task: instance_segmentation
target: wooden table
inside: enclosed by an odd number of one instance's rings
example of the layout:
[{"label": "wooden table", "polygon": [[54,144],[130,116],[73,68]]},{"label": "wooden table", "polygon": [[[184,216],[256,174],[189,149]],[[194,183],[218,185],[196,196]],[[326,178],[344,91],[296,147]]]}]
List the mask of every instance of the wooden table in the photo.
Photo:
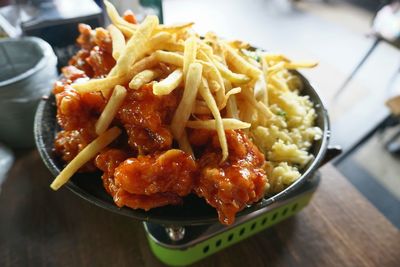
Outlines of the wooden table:
[{"label": "wooden table", "polygon": [[[113,214],[86,202],[64,188],[57,192],[50,191],[49,184],[52,177],[42,163],[36,151],[28,151],[18,158],[1,189],[0,198],[0,266],[135,266],[162,266],[149,249],[143,228],[141,223],[128,218]],[[194,266],[244,266],[249,264],[258,266],[400,266],[400,232],[382,215],[343,177],[330,164],[322,169],[322,182],[311,204],[297,215],[242,242],[199,262]]]}]

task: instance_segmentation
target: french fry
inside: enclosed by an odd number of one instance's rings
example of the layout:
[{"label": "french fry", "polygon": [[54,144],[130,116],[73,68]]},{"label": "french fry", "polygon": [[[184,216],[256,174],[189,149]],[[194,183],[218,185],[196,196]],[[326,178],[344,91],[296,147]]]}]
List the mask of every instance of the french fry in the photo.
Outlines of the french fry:
[{"label": "french fry", "polygon": [[154,50],[160,49],[156,47],[160,44],[162,44],[167,43],[172,41],[173,37],[172,34],[165,32],[160,32],[158,33],[153,35],[150,39],[148,45],[152,47],[153,51]]},{"label": "french fry", "polygon": [[72,87],[80,93],[85,93],[97,91],[102,91],[103,95],[107,97],[112,89],[115,85],[120,83],[121,77],[113,76],[114,77],[110,77],[95,79],[91,79],[83,83],[76,83],[72,84]]},{"label": "french fry", "polygon": [[277,62],[282,61],[286,62],[290,62],[290,60],[285,56],[281,54],[265,53],[264,52],[263,58],[268,62],[272,61]]},{"label": "french fry", "polygon": [[238,119],[239,117],[239,113],[237,105],[236,98],[233,94],[227,101],[226,110],[227,108],[227,116],[232,117],[230,118]]},{"label": "french fry", "polygon": [[157,63],[156,57],[153,52],[153,54],[140,60],[133,65],[129,73],[122,76],[108,76],[104,78],[96,79],[92,79],[84,83],[75,83],[71,86],[80,93],[84,93],[97,91],[101,91],[104,96],[108,98],[112,89],[116,86],[114,85],[124,84],[128,83],[132,78],[136,74],[146,69],[150,69],[154,67]]},{"label": "french fry", "polygon": [[125,49],[125,39],[123,35],[119,29],[113,25],[111,23],[108,28],[109,31],[112,39],[112,55],[115,60],[119,60],[118,59],[121,53],[121,51]]},{"label": "french fry", "polygon": [[[229,130],[246,129],[251,127],[251,125],[252,124],[243,122],[237,119],[229,118],[223,118],[221,120],[223,127],[225,130]],[[196,129],[202,129],[215,130],[217,129],[216,124],[217,126],[216,120],[199,120],[197,121],[189,121],[186,123],[186,127]]]},{"label": "french fry", "polygon": [[240,111],[238,114],[239,115],[239,119],[242,121],[250,123],[253,123],[255,119],[255,116],[257,116],[257,109],[248,101],[246,101],[243,97],[239,98],[240,97],[236,98],[237,102],[237,106]]},{"label": "french fry", "polygon": [[[192,22],[188,22],[190,23],[180,23],[172,25],[159,25],[154,31],[155,34],[162,32],[170,33],[171,34],[175,34],[181,32],[186,29],[192,27],[194,23]],[[136,29],[136,25],[132,24],[128,25],[124,23],[118,23],[118,28],[126,35],[130,37],[135,33]]]},{"label": "french fry", "polygon": [[203,78],[201,83],[200,85],[199,92],[207,104],[212,113],[215,120],[215,127],[221,147],[222,153],[222,157],[221,162],[225,161],[228,157],[229,153],[228,148],[224,127],[220,113],[218,107],[214,98],[208,86],[207,81]]},{"label": "french fry", "polygon": [[133,74],[131,70],[131,66],[138,60],[142,58],[152,47],[146,45],[151,36],[151,34],[154,29],[158,24],[158,18],[155,16],[149,16],[151,17],[146,17],[145,21],[139,25],[138,29],[134,32],[133,36],[126,44],[125,48],[121,54],[122,56],[117,60],[116,64],[113,68],[109,73],[107,77],[114,76],[120,76],[125,78],[124,83],[128,81],[125,80],[130,80],[134,74]]},{"label": "french fry", "polygon": [[222,76],[230,81],[235,84],[242,84],[246,83],[250,81],[250,78],[247,76],[243,74],[240,74],[232,72],[229,68],[221,63],[215,59],[213,59],[213,62],[220,72]]},{"label": "french fry", "polygon": [[74,174],[77,171],[90,160],[93,158],[112,142],[120,135],[121,131],[118,127],[113,127],[99,136],[82,150],[78,154],[72,161],[67,164],[67,165],[54,180],[50,186],[53,190],[57,190],[63,185],[68,182],[68,181]]},{"label": "french fry", "polygon": [[294,69],[303,68],[313,68],[317,66],[318,64],[318,62],[310,61],[306,61],[300,62],[301,61],[297,62],[286,62],[285,64],[285,68],[290,70]]},{"label": "french fry", "polygon": [[155,54],[154,53],[136,62],[132,67],[131,72],[132,76],[136,75],[136,74],[147,69],[151,69],[155,67],[158,63],[158,61]]},{"label": "french fry", "polygon": [[224,101],[225,93],[225,87],[223,79],[220,72],[218,70],[215,66],[212,60],[204,51],[200,50],[198,54],[199,58],[204,61],[206,62],[203,64],[205,77],[212,82],[208,82],[211,91],[216,93],[216,101],[218,106],[222,106]]},{"label": "french fry", "polygon": [[143,57],[149,49],[147,45],[153,31],[157,26],[159,22],[157,16],[147,16],[145,20],[140,24],[138,28],[135,32],[131,39],[127,42],[126,47],[122,52],[114,68],[114,72],[119,76],[123,75],[127,73],[132,69],[132,65]]},{"label": "french fry", "polygon": [[173,52],[183,52],[184,50],[184,45],[178,42],[161,42],[163,43],[154,44],[153,49],[156,50],[161,50]]},{"label": "french fry", "polygon": [[[195,62],[203,65],[204,74],[213,82],[211,84],[213,92],[217,92],[217,98],[219,106],[223,102],[224,94],[225,88],[224,90],[224,85],[222,77],[217,69],[213,66],[212,62],[207,62],[203,60],[195,60]],[[184,60],[184,56],[174,52],[169,52],[160,50],[154,51],[154,53],[159,61],[179,67],[183,67]]]},{"label": "french fry", "polygon": [[183,67],[184,56],[174,52],[168,52],[160,50],[158,50],[154,52],[154,53],[157,59],[158,60],[165,63],[177,66],[178,67]]},{"label": "french fry", "polygon": [[200,51],[205,54],[210,58],[212,58],[214,55],[214,51],[212,46],[204,42],[206,41],[204,39],[203,41],[199,43],[199,47],[198,52],[199,54]]},{"label": "french fry", "polygon": [[261,99],[262,99],[261,101],[267,106],[269,105],[268,92],[268,81],[269,69],[269,65],[265,57],[261,57],[261,61],[263,74],[265,85],[264,91],[265,89],[265,91]]},{"label": "french fry", "polygon": [[183,79],[183,72],[181,69],[177,69],[171,73],[168,77],[161,81],[153,84],[153,93],[156,95],[166,95],[170,93],[179,86]]},{"label": "french fry", "polygon": [[279,62],[271,66],[269,66],[268,71],[268,76],[271,76],[285,69],[287,67],[285,67],[287,63],[286,63],[282,61]]},{"label": "french fry", "polygon": [[186,78],[188,71],[190,65],[195,62],[196,58],[197,48],[197,42],[195,37],[189,37],[185,42],[184,52],[183,59],[183,70],[184,80],[186,80]]},{"label": "french fry", "polygon": [[184,130],[180,138],[179,140],[178,138],[179,147],[188,154],[191,155],[195,160],[195,157],[192,148],[188,139],[186,131]]},{"label": "french fry", "polygon": [[119,24],[114,24],[124,35],[125,37],[126,35],[127,39],[130,39],[133,35],[135,33],[136,29],[131,29],[133,28],[125,25]]},{"label": "french fry", "polygon": [[137,27],[137,25],[136,24],[132,24],[126,21],[119,15],[117,10],[116,9],[113,4],[106,0],[104,0],[104,4],[106,8],[106,11],[112,23],[117,27],[121,26],[132,31],[134,31]]},{"label": "french fry", "polygon": [[276,88],[277,90],[285,92],[285,91],[289,91],[289,88],[287,84],[281,78],[274,76],[270,76],[269,79],[269,84],[270,84]]},{"label": "french fry", "polygon": [[140,72],[133,77],[129,84],[129,88],[137,90],[145,84],[150,82],[159,77],[160,73],[160,71],[158,70],[151,70],[147,69]]},{"label": "french fry", "polygon": [[269,102],[264,102],[268,99],[267,90],[267,85],[264,76],[264,74],[262,74],[257,80],[254,85],[254,96],[257,100],[261,100],[264,104]]},{"label": "french fry", "polygon": [[191,113],[193,104],[195,100],[199,86],[201,81],[202,73],[202,65],[198,63],[192,63],[189,67],[188,73],[186,79],[185,86],[183,94],[181,101],[178,106],[173,117],[170,128],[176,140],[180,139],[184,130],[185,125],[189,118]]},{"label": "french fry", "polygon": [[[122,32],[129,38],[134,35],[134,34],[138,27],[137,24],[133,24],[126,21],[119,15],[117,10],[116,9],[109,1],[105,0],[104,1],[104,3],[106,7],[106,11],[112,23]],[[155,33],[163,31],[171,33],[176,33],[184,30],[191,27],[194,23],[192,22],[188,22],[190,23],[182,23],[170,25],[160,25],[155,29]]]},{"label": "french fry", "polygon": [[239,86],[228,91],[229,92],[225,95],[224,95],[222,100],[221,103],[218,104],[218,109],[221,110],[225,108],[230,97],[241,92],[241,88]]},{"label": "french fry", "polygon": [[95,130],[97,135],[101,135],[102,133],[106,131],[109,126],[114,118],[118,110],[126,96],[127,93],[125,87],[118,85],[114,88],[113,92],[104,109],[100,116],[95,125]]},{"label": "french fry", "polygon": [[240,73],[244,74],[253,78],[256,79],[262,74],[261,70],[248,62],[236,52],[233,48],[226,44],[224,44],[224,48],[226,49],[226,59],[229,65],[231,65],[233,69],[238,71]]},{"label": "french fry", "polygon": [[[232,89],[232,84],[228,79],[224,79],[224,81],[225,87],[228,92],[226,99],[226,113],[227,117],[238,119],[239,117],[239,113],[237,105],[236,98],[234,94],[228,95],[229,93]],[[239,86],[240,91],[241,93],[241,89]]]},{"label": "french fry", "polygon": [[127,43],[124,50],[121,53],[115,65],[106,78],[98,79],[93,79],[87,82],[73,85],[76,90],[80,92],[101,91],[106,95],[108,95],[110,90],[116,85],[128,83],[136,73],[135,74],[135,69],[132,65],[143,57],[149,49],[146,45],[154,29],[158,24],[158,18],[155,16],[147,16],[143,23],[141,23],[131,39]]},{"label": "french fry", "polygon": [[254,96],[250,95],[253,93],[248,90],[243,90],[243,93],[240,95],[252,106],[250,107],[256,108],[260,115],[264,117],[265,120],[272,120],[275,115],[271,112],[269,108],[262,103],[261,101],[257,101]]},{"label": "french fry", "polygon": [[175,33],[185,29],[188,28],[192,27],[194,24],[194,22],[191,22],[187,23],[179,23],[171,25],[160,25],[157,30],[162,31],[166,31],[171,33]]}]

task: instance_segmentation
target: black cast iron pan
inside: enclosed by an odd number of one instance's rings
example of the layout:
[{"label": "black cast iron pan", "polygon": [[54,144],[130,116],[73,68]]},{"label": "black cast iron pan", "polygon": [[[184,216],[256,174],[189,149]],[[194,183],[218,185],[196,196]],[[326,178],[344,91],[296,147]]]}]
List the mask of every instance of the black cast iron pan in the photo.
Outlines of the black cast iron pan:
[{"label": "black cast iron pan", "polygon": [[[218,219],[215,209],[210,206],[202,199],[194,195],[190,195],[184,199],[184,204],[180,206],[167,206],[153,209],[147,212],[140,209],[134,210],[126,207],[118,208],[114,203],[112,198],[108,195],[103,187],[100,177],[101,173],[76,173],[65,186],[77,195],[98,206],[113,212],[140,220],[165,225],[195,225],[215,223]],[[322,139],[315,142],[310,151],[314,156],[314,160],[307,165],[302,171],[302,176],[295,182],[283,191],[273,196],[263,199],[259,202],[241,211],[237,216],[245,215],[271,204],[272,203],[281,199],[294,190],[300,187],[308,178],[312,176],[321,165],[333,157],[337,151],[333,149],[331,153],[327,153],[330,130],[328,116],[321,100],[316,92],[307,80],[300,74],[296,72],[304,82],[303,95],[308,95],[313,103],[318,116],[315,124],[323,130],[323,135]],[[56,134],[60,129],[56,121],[56,108],[54,95],[50,95],[48,99],[43,99],[38,106],[35,118],[34,127],[34,132],[37,148],[45,164],[54,176],[58,175],[63,166],[63,162],[54,156],[53,149],[54,138]]]}]

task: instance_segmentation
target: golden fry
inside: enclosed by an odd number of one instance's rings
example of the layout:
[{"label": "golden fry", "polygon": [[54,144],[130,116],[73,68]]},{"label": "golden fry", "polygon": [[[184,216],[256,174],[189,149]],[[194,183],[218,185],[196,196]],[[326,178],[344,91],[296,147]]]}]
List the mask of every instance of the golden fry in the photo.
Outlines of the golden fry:
[{"label": "golden fry", "polygon": [[177,141],[180,139],[184,130],[185,125],[189,118],[192,110],[193,104],[194,103],[201,80],[202,74],[202,65],[198,63],[192,63],[189,67],[188,73],[182,98],[176,110],[170,127],[173,134]]},{"label": "golden fry", "polygon": [[228,148],[224,127],[222,120],[222,118],[215,100],[207,84],[207,80],[203,79],[200,86],[199,92],[207,104],[212,113],[215,120],[215,128],[217,132],[222,151],[222,157],[221,162],[225,161],[229,155]]},{"label": "golden fry", "polygon": [[168,77],[161,81],[153,84],[153,93],[156,95],[166,95],[170,93],[179,86],[183,79],[183,72],[181,69],[177,69],[171,73]]},{"label": "golden fry", "polygon": [[226,59],[229,65],[231,65],[233,69],[237,70],[238,72],[249,76],[255,79],[257,79],[262,73],[260,69],[255,66],[254,66],[248,62],[236,52],[233,48],[226,44],[224,44],[224,48],[226,49]]},{"label": "golden fry", "polygon": [[129,84],[129,88],[137,90],[138,89],[145,84],[150,82],[157,78],[160,74],[160,71],[156,70],[149,70],[147,69],[140,72],[133,77]]},{"label": "golden fry", "polygon": [[113,52],[112,50],[112,55],[115,60],[119,60],[118,59],[121,53],[125,48],[125,39],[123,35],[119,29],[113,25],[111,23],[108,28],[109,31],[112,39],[112,46]]},{"label": "golden fry", "polygon": [[[243,122],[237,119],[229,118],[224,118],[220,120],[225,130],[229,130],[246,129],[251,127],[251,125],[252,124]],[[200,120],[196,121],[189,121],[186,123],[186,127],[196,129],[200,129],[217,130],[216,124],[217,125],[219,124],[215,121],[217,120]]]},{"label": "golden fry", "polygon": [[250,78],[247,76],[243,74],[240,74],[232,72],[228,67],[219,62],[215,59],[213,61],[215,65],[221,73],[222,76],[227,79],[233,83],[238,84],[242,84],[246,83],[250,81]]},{"label": "golden fry", "polygon": [[114,68],[114,72],[116,76],[121,76],[127,73],[132,69],[131,66],[137,61],[144,57],[149,48],[147,45],[153,31],[158,25],[158,18],[155,16],[147,16],[145,20],[141,23],[136,31],[133,36],[129,40],[126,45],[126,48],[122,52]]},{"label": "golden fry", "polygon": [[118,127],[113,127],[107,131],[102,134],[89,144],[81,151],[78,154],[72,161],[67,164],[67,165],[54,180],[50,186],[53,190],[57,190],[63,185],[68,182],[68,181],[74,174],[76,172],[84,165],[93,158],[120,135],[121,131]]},{"label": "golden fry", "polygon": [[306,61],[300,62],[300,61],[298,62],[291,62],[285,63],[285,68],[291,70],[291,69],[306,68],[313,68],[317,66],[318,64],[318,62],[310,61],[311,62]]},{"label": "golden fry", "polygon": [[104,109],[100,116],[95,125],[95,130],[97,135],[101,135],[102,133],[106,131],[109,126],[114,118],[118,110],[126,96],[127,93],[125,87],[118,85],[114,88],[113,92]]},{"label": "golden fry", "polygon": [[158,60],[165,63],[177,66],[178,67],[183,67],[183,65],[184,57],[181,55],[177,53],[173,52],[168,52],[160,50],[158,50],[155,52],[154,53],[157,59]]},{"label": "golden fry", "polygon": [[194,63],[196,59],[197,47],[197,41],[195,37],[189,37],[185,42],[184,54],[183,63],[183,70],[184,80],[186,80],[186,77],[188,73],[189,66],[193,63]]}]

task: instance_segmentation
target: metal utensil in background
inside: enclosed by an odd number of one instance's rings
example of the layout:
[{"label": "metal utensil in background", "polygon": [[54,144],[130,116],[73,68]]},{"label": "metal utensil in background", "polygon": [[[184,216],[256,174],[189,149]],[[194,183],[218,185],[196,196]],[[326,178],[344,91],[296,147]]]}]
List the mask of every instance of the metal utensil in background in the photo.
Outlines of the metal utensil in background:
[{"label": "metal utensil in background", "polygon": [[11,147],[16,148],[29,147],[33,147],[34,143],[33,132],[33,123],[35,110],[39,101],[43,95],[48,95],[57,76],[57,72],[56,68],[57,60],[53,51],[49,44],[43,40],[35,37],[26,37],[19,39],[6,39],[0,41],[0,140]]},{"label": "metal utensil in background", "polygon": [[0,193],[2,184],[6,178],[6,176],[12,165],[14,161],[14,156],[12,152],[6,147],[0,143]]}]

